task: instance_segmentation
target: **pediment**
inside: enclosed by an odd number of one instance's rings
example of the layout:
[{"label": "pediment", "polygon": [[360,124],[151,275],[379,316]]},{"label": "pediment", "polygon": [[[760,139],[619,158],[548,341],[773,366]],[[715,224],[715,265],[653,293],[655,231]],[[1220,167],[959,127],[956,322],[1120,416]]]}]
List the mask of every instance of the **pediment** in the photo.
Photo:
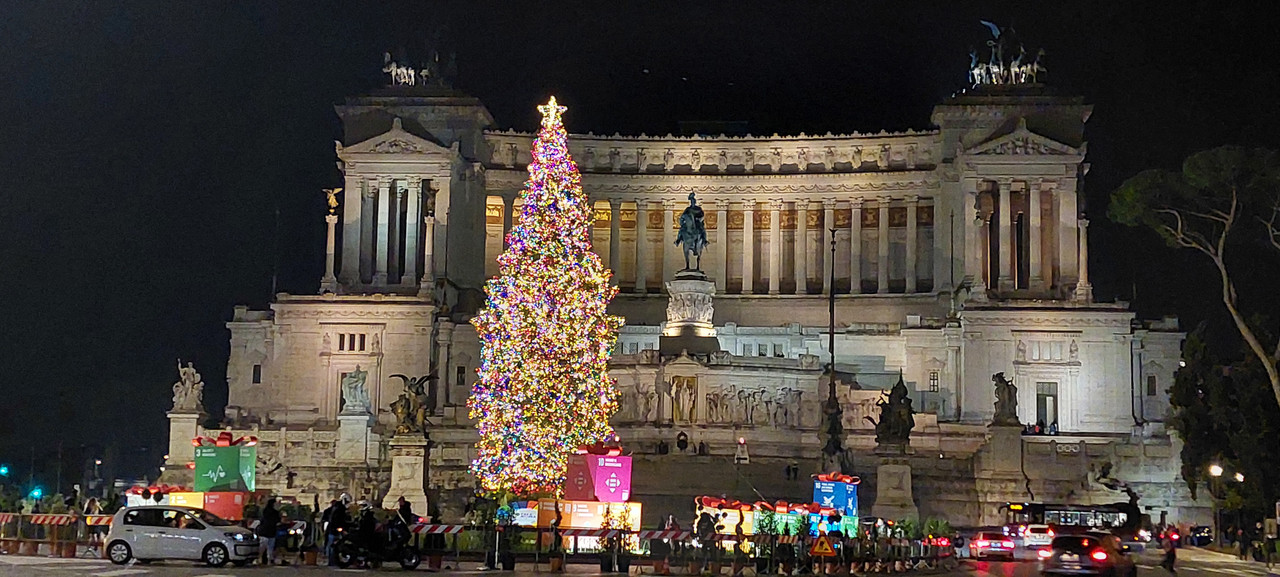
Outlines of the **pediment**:
[{"label": "pediment", "polygon": [[964,155],[973,156],[1083,156],[1083,150],[1077,149],[1029,130],[1026,125],[1025,119],[1019,119],[1017,126],[1014,130],[1004,135],[987,140],[964,151]]},{"label": "pediment", "polygon": [[453,154],[453,150],[442,146],[435,142],[415,135],[405,130],[402,125],[401,119],[397,117],[393,121],[392,128],[387,132],[364,141],[339,149],[343,153],[400,154]]}]

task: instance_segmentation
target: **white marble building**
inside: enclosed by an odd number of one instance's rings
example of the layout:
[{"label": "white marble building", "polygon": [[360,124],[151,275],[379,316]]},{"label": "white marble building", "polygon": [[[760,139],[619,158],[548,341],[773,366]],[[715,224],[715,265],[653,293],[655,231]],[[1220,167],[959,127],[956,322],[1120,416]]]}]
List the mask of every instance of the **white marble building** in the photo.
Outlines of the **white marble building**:
[{"label": "white marble building", "polygon": [[[569,136],[586,192],[596,203],[595,249],[614,271],[621,291],[612,308],[627,319],[611,366],[623,399],[616,423],[626,447],[637,455],[634,495],[649,504],[645,517],[686,510],[693,494],[762,491],[771,499],[805,500],[808,483],[781,478],[786,463],[817,470],[820,367],[828,361],[828,293],[835,292],[837,369],[855,374],[862,389],[842,388],[848,444],[865,457],[864,491],[875,491],[871,424],[876,396],[903,376],[920,413],[912,439],[921,513],[947,515],[958,525],[992,519],[1002,501],[1119,501],[1124,497],[1101,487],[1090,474],[1109,461],[1113,476],[1143,490],[1144,506],[1188,519],[1205,512],[1189,500],[1178,478],[1178,446],[1161,425],[1183,335],[1173,319],[1140,323],[1123,303],[1094,303],[1088,275],[1088,225],[1080,211],[1081,182],[1088,169],[1083,128],[1092,108],[1079,98],[1056,96],[1040,85],[980,88],[938,104],[925,131],[820,136]],[[335,153],[346,180],[337,214],[329,217],[329,257],[319,296],[279,294],[270,311],[238,309],[230,323],[228,428],[259,432],[267,468],[260,485],[288,493],[378,492],[387,482],[388,405],[402,389],[392,375],[437,373],[427,488],[450,517],[473,484],[466,472],[475,436],[464,407],[480,354],[469,318],[483,303],[483,281],[491,275],[519,202],[533,135],[500,129],[479,100],[452,91],[398,85],[336,106],[346,131]],[[723,352],[702,357],[658,353],[667,302],[664,285],[684,263],[674,243],[676,220],[692,192],[705,207],[710,243],[701,266],[716,286],[713,323]],[[1024,476],[1034,495],[984,466],[996,371],[1010,375],[1019,388],[1018,415],[1023,422],[1057,423],[1059,437],[1025,438],[1019,449],[1026,459],[1045,460]],[[340,382],[358,366],[366,371],[372,414],[344,415]],[[751,464],[729,465],[739,437],[747,441]],[[174,438],[192,434],[190,419],[176,419]],[[691,441],[687,452],[675,448],[681,432]]]}]

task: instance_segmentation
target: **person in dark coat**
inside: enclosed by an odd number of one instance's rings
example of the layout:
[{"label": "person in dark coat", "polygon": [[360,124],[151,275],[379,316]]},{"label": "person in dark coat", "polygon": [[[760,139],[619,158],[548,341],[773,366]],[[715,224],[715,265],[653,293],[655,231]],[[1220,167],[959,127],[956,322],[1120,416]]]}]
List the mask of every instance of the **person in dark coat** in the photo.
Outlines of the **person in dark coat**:
[{"label": "person in dark coat", "polygon": [[275,506],[275,499],[271,498],[267,501],[256,529],[256,533],[264,545],[263,554],[263,565],[274,564],[277,559],[275,547],[277,535],[279,531],[281,518],[279,510]]},{"label": "person in dark coat", "polygon": [[336,559],[334,545],[338,537],[345,528],[349,522],[346,506],[338,500],[333,500],[330,506],[324,513],[326,521],[324,527],[326,538],[325,552],[328,564],[336,567]]}]

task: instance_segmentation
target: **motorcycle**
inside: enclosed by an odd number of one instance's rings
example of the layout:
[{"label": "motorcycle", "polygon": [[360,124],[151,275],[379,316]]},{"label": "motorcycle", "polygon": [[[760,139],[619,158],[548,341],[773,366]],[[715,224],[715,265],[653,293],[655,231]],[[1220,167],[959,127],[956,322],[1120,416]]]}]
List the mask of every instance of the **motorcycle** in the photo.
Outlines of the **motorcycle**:
[{"label": "motorcycle", "polygon": [[411,534],[406,525],[395,518],[376,530],[372,546],[359,536],[355,526],[340,528],[340,534],[334,545],[335,563],[341,568],[348,568],[356,564],[376,569],[385,561],[396,561],[405,570],[414,570],[421,564],[421,554],[411,542]]}]

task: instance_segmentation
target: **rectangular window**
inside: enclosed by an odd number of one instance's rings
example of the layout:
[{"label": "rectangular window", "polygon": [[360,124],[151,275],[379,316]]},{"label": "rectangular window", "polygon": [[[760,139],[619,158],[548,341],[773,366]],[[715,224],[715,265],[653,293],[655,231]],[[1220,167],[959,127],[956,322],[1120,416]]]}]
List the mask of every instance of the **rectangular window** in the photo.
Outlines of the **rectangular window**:
[{"label": "rectangular window", "polygon": [[627,354],[636,354],[638,351],[638,343],[632,342],[626,344],[626,350]]},{"label": "rectangular window", "polygon": [[764,357],[768,356],[768,344],[759,344],[757,348],[757,356]]},{"label": "rectangular window", "polygon": [[252,368],[252,384],[262,384],[262,364],[255,364]]},{"label": "rectangular window", "polygon": [[1036,406],[1037,424],[1046,427],[1057,423],[1058,419],[1057,392],[1057,383],[1053,382],[1038,382],[1036,386],[1037,402]]},{"label": "rectangular window", "polygon": [[930,371],[928,376],[929,392],[939,392],[940,388],[940,376],[939,371]]},{"label": "rectangular window", "polygon": [[338,333],[338,351],[346,351],[346,333]]},{"label": "rectangular window", "polygon": [[784,348],[782,344],[778,343],[773,345],[773,356],[776,358],[784,358]]},{"label": "rectangular window", "polygon": [[456,378],[455,383],[460,386],[466,386],[466,366],[458,365],[456,371]]},{"label": "rectangular window", "polygon": [[358,346],[358,351],[366,351],[366,334],[359,334],[358,337],[359,337]]},{"label": "rectangular window", "polygon": [[1156,375],[1147,375],[1147,389],[1146,396],[1155,396],[1157,393],[1157,379]]}]

